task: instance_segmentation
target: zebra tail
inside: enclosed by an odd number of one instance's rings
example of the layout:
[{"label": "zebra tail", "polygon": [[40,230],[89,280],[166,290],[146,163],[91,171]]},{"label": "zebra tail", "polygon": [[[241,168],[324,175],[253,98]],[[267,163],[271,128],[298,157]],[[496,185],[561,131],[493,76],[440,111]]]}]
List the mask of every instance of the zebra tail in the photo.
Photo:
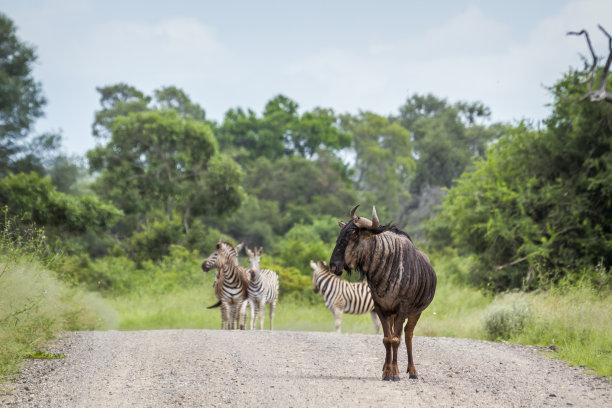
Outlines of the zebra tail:
[{"label": "zebra tail", "polygon": [[220,299],[217,303],[206,308],[208,309],[212,309],[220,306],[222,302],[221,301]]}]

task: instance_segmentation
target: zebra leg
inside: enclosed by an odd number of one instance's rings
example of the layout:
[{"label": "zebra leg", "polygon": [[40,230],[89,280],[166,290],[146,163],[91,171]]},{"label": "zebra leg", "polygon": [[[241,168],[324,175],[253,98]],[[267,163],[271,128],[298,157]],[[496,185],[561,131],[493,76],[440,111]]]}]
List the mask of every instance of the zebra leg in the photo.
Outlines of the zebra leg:
[{"label": "zebra leg", "polygon": [[239,318],[240,310],[238,305],[234,303],[232,303],[230,313],[231,325],[230,329],[233,330],[238,329]]},{"label": "zebra leg", "polygon": [[420,317],[421,312],[417,314],[408,317],[408,321],[405,328],[405,340],[407,349],[408,357],[408,366],[407,370],[410,379],[418,379],[418,374],[415,368],[413,359],[412,348],[412,341],[414,329]]},{"label": "zebra leg", "polygon": [[260,330],[264,330],[264,326],[265,310],[265,301],[262,300],[259,306]]},{"label": "zebra leg", "polygon": [[269,317],[270,319],[270,329],[272,332],[273,328],[274,314],[276,305],[276,301],[273,301],[270,305]]},{"label": "zebra leg", "polygon": [[221,306],[221,319],[222,329],[225,330],[229,328],[229,312],[227,303],[224,301],[222,301]]},{"label": "zebra leg", "polygon": [[332,311],[333,316],[335,324],[336,331],[337,333],[341,333],[341,328],[342,320],[343,310],[339,308],[334,308]]},{"label": "zebra leg", "polygon": [[246,300],[241,303],[240,307],[239,324],[240,330],[245,330],[246,326],[247,318],[247,302]]},{"label": "zebra leg", "polygon": [[372,322],[373,322],[374,327],[376,334],[378,334],[380,330],[380,326],[381,326],[378,316],[375,311],[371,311],[373,312],[370,312]]},{"label": "zebra leg", "polygon": [[250,330],[254,330],[255,316],[255,307],[254,302],[251,298],[247,301],[249,302],[250,314]]}]

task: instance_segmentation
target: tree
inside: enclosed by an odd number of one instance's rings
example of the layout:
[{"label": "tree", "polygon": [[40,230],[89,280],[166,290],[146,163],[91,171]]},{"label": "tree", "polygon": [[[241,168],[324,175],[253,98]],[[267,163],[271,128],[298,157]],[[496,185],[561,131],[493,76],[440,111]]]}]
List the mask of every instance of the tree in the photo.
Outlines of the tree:
[{"label": "tree", "polygon": [[258,118],[252,110],[245,111],[239,108],[230,110],[226,113],[223,124],[219,127],[219,140],[223,150],[229,149],[244,164],[260,157],[265,157],[272,161],[288,156],[297,155],[308,158],[312,158],[321,150],[337,151],[343,148],[350,146],[351,136],[340,130],[338,120],[331,109],[316,108],[301,115],[298,112],[298,104],[285,96],[277,95],[266,104],[262,117]]},{"label": "tree", "polygon": [[443,242],[450,236],[454,245],[464,252],[475,254],[479,266],[471,272],[472,282],[499,290],[520,287],[531,288],[564,278],[577,279],[609,270],[612,260],[612,130],[612,105],[604,102],[578,101],[585,93],[584,72],[570,72],[551,88],[554,98],[553,110],[544,130],[536,131],[523,124],[516,127],[491,147],[486,158],[476,163],[474,170],[463,174],[445,200],[442,212],[431,228],[430,242]]},{"label": "tree", "polygon": [[8,216],[12,217],[25,226],[33,224],[43,227],[47,230],[51,241],[58,243],[71,236],[76,235],[80,236],[91,231],[100,233],[111,226],[121,218],[122,213],[110,203],[102,201],[91,195],[77,197],[59,192],[53,184],[49,176],[42,178],[36,173],[32,172],[28,174],[22,173],[15,175],[10,175],[0,179],[0,205],[8,208]]},{"label": "tree", "polygon": [[164,110],[171,109],[180,113],[183,117],[204,122],[206,121],[206,115],[204,110],[197,104],[192,102],[185,92],[173,86],[168,86],[154,91],[155,101],[156,99],[158,108]]},{"label": "tree", "polygon": [[151,97],[144,95],[144,93],[133,87],[124,83],[121,83],[110,86],[96,88],[100,96],[100,102],[102,109],[96,112],[94,122],[92,126],[92,132],[93,136],[102,140],[108,140],[112,135],[112,129],[114,120],[120,116],[125,116],[131,113],[143,112],[149,109],[148,105],[151,101]]},{"label": "tree", "polygon": [[479,123],[488,120],[490,113],[489,109],[480,103],[470,103],[460,102],[450,106],[445,100],[441,100],[432,95],[422,96],[413,94],[400,109],[400,113],[396,120],[411,133],[416,161],[415,177],[411,187],[411,192],[418,194],[430,187],[443,187],[450,188],[454,180],[465,171],[475,158],[483,156],[486,150],[487,144],[499,136],[504,129],[501,125],[487,127]]},{"label": "tree", "polygon": [[263,156],[247,167],[244,183],[245,189],[248,193],[257,197],[260,201],[264,200],[276,202],[278,213],[273,214],[275,219],[268,223],[278,227],[274,231],[277,235],[282,235],[295,224],[311,222],[317,215],[326,214],[337,216],[346,212],[347,203],[355,202],[355,195],[348,182],[334,167],[334,162],[329,160],[326,156],[322,156],[315,162],[299,156],[290,156],[272,162]]},{"label": "tree", "polygon": [[192,216],[207,214],[221,214],[233,211],[240,206],[242,195],[240,184],[242,172],[239,166],[229,158],[217,153],[217,143],[208,124],[184,117],[174,110],[140,112],[114,118],[109,143],[88,152],[91,169],[100,173],[93,186],[100,195],[111,200],[129,216],[136,217],[136,221],[152,210],[160,210],[169,215],[176,211],[181,212],[185,231],[188,231]]},{"label": "tree", "polygon": [[[43,115],[43,108],[46,102],[42,92],[40,83],[36,82],[32,75],[32,68],[37,58],[33,47],[19,40],[16,34],[16,29],[12,21],[5,15],[0,12],[0,175],[4,175],[11,170],[15,157],[28,149],[20,143],[29,135],[34,121]],[[26,162],[32,162],[32,157],[21,161],[21,167],[24,168]]]},{"label": "tree", "polygon": [[606,91],[607,79],[612,61],[612,37],[600,24],[598,27],[608,39],[608,57],[601,73],[600,84],[599,88],[594,89],[596,69],[598,66],[598,59],[593,49],[588,32],[586,30],[582,30],[579,32],[568,32],[567,35],[584,35],[593,60],[590,70],[589,87],[589,91],[579,100],[584,100],[588,99],[593,102],[604,101],[612,103],[612,92]]},{"label": "tree", "polygon": [[[342,128],[353,135],[353,144],[355,151],[355,189],[361,193],[360,202],[374,202],[382,214],[388,214],[394,223],[403,226],[406,220],[407,213],[406,209],[410,201],[410,187],[414,177],[415,161],[412,154],[413,145],[410,139],[410,133],[398,123],[394,123],[389,119],[370,112],[362,112],[357,116],[345,115],[341,117]],[[348,206],[345,202],[343,214]]]}]

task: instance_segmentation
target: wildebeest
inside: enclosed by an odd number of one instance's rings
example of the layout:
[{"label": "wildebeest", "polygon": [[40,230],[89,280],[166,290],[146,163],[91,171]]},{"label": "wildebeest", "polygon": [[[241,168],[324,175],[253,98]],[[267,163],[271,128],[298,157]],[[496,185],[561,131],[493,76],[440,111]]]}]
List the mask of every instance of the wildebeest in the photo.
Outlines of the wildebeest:
[{"label": "wildebeest", "polygon": [[374,308],[380,319],[384,334],[383,341],[386,351],[382,380],[399,380],[399,372],[397,364],[397,353],[405,320],[408,320],[404,331],[408,357],[408,368],[409,378],[418,378],[412,355],[412,342],[413,332],[421,313],[433,300],[437,281],[435,272],[427,256],[415,247],[410,237],[404,232],[393,226],[380,226],[374,206],[372,210],[372,220],[354,215],[358,205],[350,211],[350,219],[348,223],[340,223],[341,230],[330,260],[330,270],[337,275],[341,275],[344,269],[349,273],[357,269],[367,279],[374,302]]}]

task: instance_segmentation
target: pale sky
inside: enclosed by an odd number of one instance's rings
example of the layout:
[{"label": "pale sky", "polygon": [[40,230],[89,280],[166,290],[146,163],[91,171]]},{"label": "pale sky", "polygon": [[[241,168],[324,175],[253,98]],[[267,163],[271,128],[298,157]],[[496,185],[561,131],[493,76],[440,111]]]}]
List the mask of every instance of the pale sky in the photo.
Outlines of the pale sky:
[{"label": "pale sky", "polygon": [[566,37],[566,31],[588,29],[597,54],[607,56],[607,40],[596,27],[599,22],[612,33],[612,0],[542,0],[354,1],[314,0],[302,2],[263,0],[258,1],[52,0],[0,0],[0,10],[16,23],[18,38],[36,47],[38,59],[34,74],[48,100],[45,117],[37,122],[36,132],[61,131],[65,153],[82,155],[97,144],[90,133],[95,111],[100,108],[97,87],[125,82],[149,94],[162,86],[177,85],[206,110],[208,118],[221,122],[227,109],[241,107],[261,114],[266,103],[277,94],[284,94],[299,104],[301,113],[316,107],[332,108],[336,113],[357,113],[361,110],[383,115],[396,114],[409,95],[431,93],[452,103],[459,101],[480,102],[491,108],[493,121],[541,120],[549,116],[551,97],[546,89],[571,67],[582,68],[581,54],[590,57],[584,37]]}]

